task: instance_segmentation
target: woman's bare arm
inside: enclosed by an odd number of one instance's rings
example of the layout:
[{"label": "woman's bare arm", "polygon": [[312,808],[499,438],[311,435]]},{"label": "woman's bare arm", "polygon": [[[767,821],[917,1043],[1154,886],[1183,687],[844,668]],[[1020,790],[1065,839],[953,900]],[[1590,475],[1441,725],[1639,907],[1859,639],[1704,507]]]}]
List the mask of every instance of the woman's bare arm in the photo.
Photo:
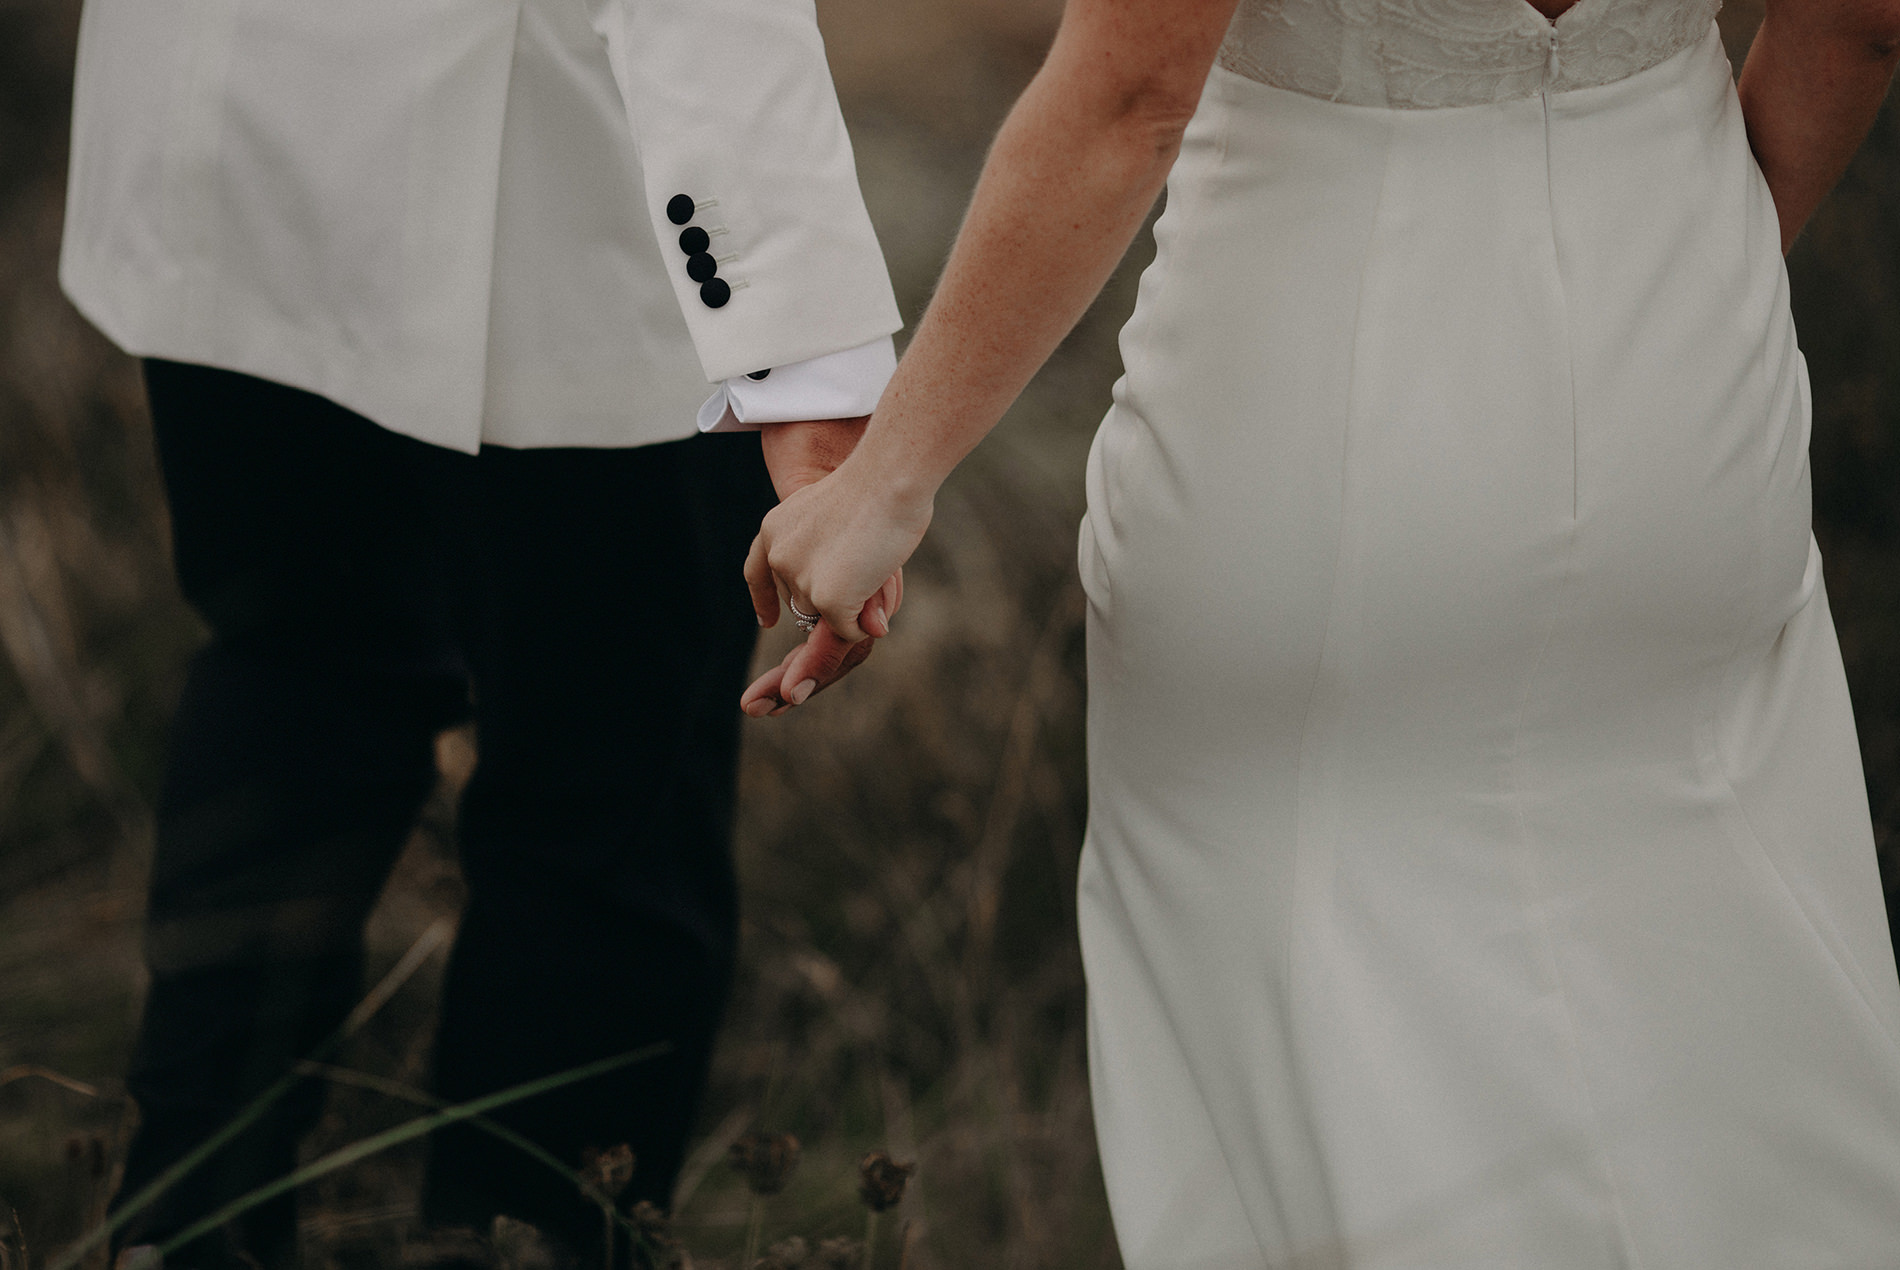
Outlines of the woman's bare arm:
[{"label": "woman's bare arm", "polygon": [[[856,450],[831,478],[802,492],[770,517],[746,569],[762,622],[776,621],[779,603],[772,572],[792,581],[800,599],[813,601],[841,637],[859,640],[858,607],[922,536],[938,484],[993,426],[1097,295],[1155,202],[1196,104],[1237,0],[1070,0],[1049,57],[1000,129],[933,301]],[[852,509],[854,498],[881,506]]]},{"label": "woman's bare arm", "polygon": [[1872,125],[1900,61],[1900,0],[1768,0],[1763,22],[1747,57],[1738,85],[1750,142],[1777,205],[1784,253],[1843,172]]},{"label": "woman's bare arm", "polygon": [[[1013,109],[998,135],[938,290],[906,355],[904,372],[884,395],[865,441],[897,477],[933,488],[994,424],[1101,290],[1162,188],[1234,7],[1236,0],[1071,0],[1046,63]],[[913,417],[912,402],[928,412]]]}]

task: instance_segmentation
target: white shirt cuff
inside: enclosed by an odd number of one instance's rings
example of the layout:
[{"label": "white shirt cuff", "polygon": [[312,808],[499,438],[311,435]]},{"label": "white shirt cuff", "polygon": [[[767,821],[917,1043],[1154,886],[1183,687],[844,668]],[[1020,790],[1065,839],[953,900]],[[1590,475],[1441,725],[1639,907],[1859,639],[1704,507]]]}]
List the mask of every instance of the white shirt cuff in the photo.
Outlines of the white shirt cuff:
[{"label": "white shirt cuff", "polygon": [[896,367],[893,338],[886,336],[855,348],[765,370],[724,381],[698,410],[698,427],[701,432],[754,431],[762,424],[859,417],[871,413]]}]

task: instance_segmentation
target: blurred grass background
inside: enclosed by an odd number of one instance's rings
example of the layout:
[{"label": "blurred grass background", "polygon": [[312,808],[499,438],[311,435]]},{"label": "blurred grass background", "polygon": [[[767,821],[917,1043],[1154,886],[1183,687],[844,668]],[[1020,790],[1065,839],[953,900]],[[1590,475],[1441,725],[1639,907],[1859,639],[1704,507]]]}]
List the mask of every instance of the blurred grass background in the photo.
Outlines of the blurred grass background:
[{"label": "blurred grass background", "polygon": [[[766,1239],[858,1232],[854,1161],[875,1145],[921,1164],[899,1216],[910,1225],[909,1266],[1117,1266],[1093,1148],[1084,1071],[1082,987],[1070,896],[1083,822],[1081,596],[1072,565],[1083,456],[1119,365],[1113,341],[1151,248],[1144,235],[1094,310],[994,436],[946,487],[933,533],[915,563],[901,635],[821,707],[747,727],[740,848],[746,918],[740,983],[682,1192],[680,1229],[702,1265],[732,1264],[749,1211],[742,1185],[720,1163],[726,1142],[753,1126],[796,1133],[807,1147],[799,1174],[767,1211]],[[76,0],[0,0],[0,969],[0,1245],[26,1244],[38,1265],[101,1205],[125,1128],[119,1083],[142,988],[137,952],[144,858],[168,712],[199,630],[169,580],[163,511],[135,369],[67,308],[54,283]],[[1813,376],[1816,521],[1855,701],[1891,907],[1900,874],[1893,827],[1900,818],[1900,119],[1890,103],[1871,143],[1790,259],[1797,317]],[[992,130],[1039,61],[1059,17],[1059,0],[819,0],[865,186],[908,321],[921,313]],[[399,1152],[323,1181],[305,1199],[304,1234],[312,1267],[398,1265],[414,1208],[416,1153]],[[466,735],[440,744],[444,781],[371,922],[372,975],[382,973],[433,923],[455,918],[452,797],[474,758]],[[348,1064],[421,1083],[440,959],[424,968],[355,1042]],[[311,1149],[334,1146],[406,1117],[403,1107],[362,1091],[338,1091]],[[1760,10],[1739,2],[1722,19],[1738,63]],[[775,659],[788,635],[776,632],[760,652]]]}]

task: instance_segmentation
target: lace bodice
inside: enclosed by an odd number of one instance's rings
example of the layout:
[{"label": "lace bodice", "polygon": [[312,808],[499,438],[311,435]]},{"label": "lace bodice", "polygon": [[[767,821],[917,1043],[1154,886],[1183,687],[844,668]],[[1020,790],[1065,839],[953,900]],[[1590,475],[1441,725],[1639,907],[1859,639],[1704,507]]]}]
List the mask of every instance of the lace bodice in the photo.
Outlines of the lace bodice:
[{"label": "lace bodice", "polygon": [[1344,103],[1399,108],[1428,108],[1484,104],[1612,82],[1658,64],[1704,36],[1721,0],[1581,0],[1552,23],[1524,0],[1242,0],[1219,56],[1221,66],[1262,83]]}]

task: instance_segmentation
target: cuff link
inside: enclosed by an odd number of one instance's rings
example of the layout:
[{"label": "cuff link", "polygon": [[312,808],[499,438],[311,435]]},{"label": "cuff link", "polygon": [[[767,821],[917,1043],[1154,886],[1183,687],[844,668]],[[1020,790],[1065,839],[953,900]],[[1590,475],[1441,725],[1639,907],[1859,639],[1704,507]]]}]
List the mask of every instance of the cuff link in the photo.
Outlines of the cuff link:
[{"label": "cuff link", "polygon": [[692,282],[699,284],[700,299],[708,308],[722,308],[731,298],[732,288],[727,281],[717,276],[719,263],[709,252],[711,236],[705,228],[689,225],[700,206],[716,204],[713,199],[702,205],[687,194],[681,193],[670,198],[666,205],[667,218],[674,224],[685,226],[678,238],[678,246],[686,258],[686,274]]},{"label": "cuff link", "polygon": [[747,373],[745,377],[750,380],[757,381],[761,381],[767,378],[771,372],[771,368],[767,368]]}]

